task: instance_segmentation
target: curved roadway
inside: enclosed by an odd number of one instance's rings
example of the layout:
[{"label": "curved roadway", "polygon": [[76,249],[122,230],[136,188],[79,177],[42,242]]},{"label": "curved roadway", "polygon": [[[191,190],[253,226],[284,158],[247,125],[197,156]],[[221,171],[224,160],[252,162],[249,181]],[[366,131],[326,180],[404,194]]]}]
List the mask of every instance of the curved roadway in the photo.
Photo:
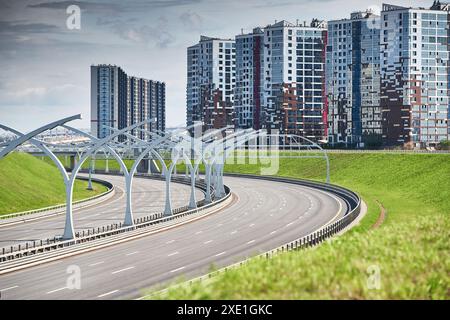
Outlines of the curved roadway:
[{"label": "curved roadway", "polygon": [[[125,178],[122,176],[106,175],[95,175],[96,178],[109,181],[115,186],[115,194],[109,199],[96,205],[73,210],[74,216],[74,228],[76,232],[118,223],[123,222],[125,209]],[[56,235],[62,235],[64,230],[65,218],[65,214],[61,214],[52,217],[40,219],[24,223],[20,223],[9,226],[0,226],[0,248],[43,239],[52,238]],[[158,180],[146,179],[135,177],[133,181],[132,196],[132,205],[134,218],[139,218],[164,211],[165,199],[165,182]],[[171,183],[172,203],[172,207],[176,208],[188,205],[190,197],[190,186],[177,183]],[[204,194],[201,190],[197,189],[196,194],[197,201],[205,198]]]},{"label": "curved roadway", "polygon": [[[143,289],[159,284],[163,284],[182,276],[189,278],[206,273],[212,264],[219,267],[234,263],[261,252],[268,251],[320,228],[341,216],[347,208],[344,202],[327,193],[293,184],[233,177],[225,177],[225,183],[231,188],[234,198],[233,204],[218,212],[199,220],[175,228],[117,245],[8,274],[0,276],[0,287],[3,299],[112,299],[137,298],[144,294]],[[68,267],[75,265],[81,269],[81,289],[66,289]]]}]

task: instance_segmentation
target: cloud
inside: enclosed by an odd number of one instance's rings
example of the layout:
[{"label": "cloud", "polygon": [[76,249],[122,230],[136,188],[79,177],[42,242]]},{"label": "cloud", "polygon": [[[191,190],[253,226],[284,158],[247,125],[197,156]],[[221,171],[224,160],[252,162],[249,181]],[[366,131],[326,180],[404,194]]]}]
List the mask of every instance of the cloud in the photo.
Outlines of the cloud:
[{"label": "cloud", "polygon": [[185,12],[179,17],[184,27],[191,31],[197,31],[202,29],[203,23],[203,18],[198,14],[194,12]]},{"label": "cloud", "polygon": [[43,23],[25,23],[22,21],[0,21],[0,33],[14,34],[35,33],[51,33],[60,32],[61,28],[55,25]]},{"label": "cloud", "polygon": [[129,12],[131,11],[138,12],[144,9],[152,9],[174,7],[190,5],[202,2],[204,0],[161,0],[139,1],[127,1],[126,3],[123,1],[93,2],[83,1],[72,1],[52,1],[29,5],[30,8],[34,8],[57,9],[57,10],[64,9],[71,5],[78,5],[82,9],[104,12],[104,11],[123,12]]},{"label": "cloud", "polygon": [[135,43],[147,45],[153,43],[154,43],[159,47],[164,48],[168,46],[174,42],[175,38],[168,30],[168,22],[166,18],[160,17],[157,22],[156,26],[150,26],[146,25],[136,26],[132,24],[118,23],[113,26],[113,30],[123,39],[134,42]]}]

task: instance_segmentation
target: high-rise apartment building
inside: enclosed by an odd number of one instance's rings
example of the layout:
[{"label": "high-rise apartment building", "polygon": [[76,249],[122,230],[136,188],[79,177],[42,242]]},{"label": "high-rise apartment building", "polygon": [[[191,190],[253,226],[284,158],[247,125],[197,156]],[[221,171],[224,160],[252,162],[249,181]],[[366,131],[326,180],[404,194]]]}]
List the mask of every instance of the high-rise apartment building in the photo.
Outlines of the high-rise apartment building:
[{"label": "high-rise apartment building", "polygon": [[96,66],[91,66],[91,133],[98,138],[103,138],[111,134],[110,130],[104,127],[105,126],[121,129],[127,127],[127,75],[120,67],[109,65],[100,65]]},{"label": "high-rise apartment building", "polygon": [[203,131],[214,128],[220,128],[234,124],[234,110],[233,106],[235,79],[235,41],[230,39],[220,39],[201,36],[199,43],[187,49],[187,125],[190,126],[195,122],[200,120],[203,124]]},{"label": "high-rise apartment building", "polygon": [[450,5],[435,1],[431,9],[417,8],[409,8],[384,4],[381,13],[381,100],[383,139],[387,145],[408,144],[415,147],[433,146],[441,141],[449,138],[449,98],[450,82],[449,67]]},{"label": "high-rise apartment building", "polygon": [[380,17],[369,11],[352,13],[350,19],[337,20],[328,22],[328,35],[326,59],[326,90],[328,110],[328,143],[332,145],[341,144],[354,147],[361,147],[365,144],[381,144],[381,119],[380,96]]},{"label": "high-rise apartment building", "polygon": [[264,90],[265,90],[263,111],[263,127],[269,131],[276,130],[286,134],[296,134],[316,141],[325,139],[327,135],[327,116],[325,96],[325,52],[327,37],[326,22],[314,19],[311,24],[293,24],[283,21],[267,26],[264,30]]},{"label": "high-rise apartment building", "polygon": [[[146,119],[156,118],[156,122],[146,124],[140,128],[146,131],[156,132],[157,131],[165,131],[165,84],[161,82],[140,78],[132,77],[128,77],[127,86],[127,112],[128,118],[127,124],[130,125],[141,122]],[[148,140],[150,135],[138,129],[133,130],[132,134],[141,139]]]},{"label": "high-rise apartment building", "polygon": [[[165,131],[165,83],[161,82],[128,76],[120,67],[112,65],[98,65],[96,66],[91,66],[91,132],[95,137],[103,138],[111,134],[111,130],[104,127],[112,127],[116,129],[121,129],[144,120],[156,118],[156,122],[140,127],[145,130],[155,132],[156,130]],[[140,139],[148,139],[149,135],[137,129],[131,133]]]},{"label": "high-rise apartment building", "polygon": [[236,82],[234,96],[235,126],[238,129],[245,129],[252,128],[256,130],[261,129],[261,112],[264,99],[264,31],[260,28],[255,28],[251,33],[238,35],[236,37]]}]

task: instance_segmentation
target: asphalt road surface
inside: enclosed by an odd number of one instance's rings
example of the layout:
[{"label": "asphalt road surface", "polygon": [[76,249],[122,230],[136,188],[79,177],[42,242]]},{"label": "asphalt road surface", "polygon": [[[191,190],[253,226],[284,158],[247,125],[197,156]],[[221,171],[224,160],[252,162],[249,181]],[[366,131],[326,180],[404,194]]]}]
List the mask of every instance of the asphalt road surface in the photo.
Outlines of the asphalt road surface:
[{"label": "asphalt road surface", "polygon": [[[124,221],[124,216],[126,203],[125,192],[125,180],[123,176],[105,175],[97,175],[94,177],[111,182],[115,187],[115,194],[109,199],[95,206],[84,208],[74,209],[74,226],[75,232],[122,222]],[[0,227],[0,248],[43,239],[52,238],[63,234],[65,221],[65,214],[52,217],[8,226]],[[132,196],[132,206],[134,218],[137,218],[164,211],[165,202],[165,182],[157,180],[135,177],[133,181]],[[190,186],[177,183],[171,183],[172,203],[172,207],[175,208],[181,207],[189,204],[190,194]],[[196,201],[204,199],[204,193],[197,188],[196,193]]]},{"label": "asphalt road surface", "polygon": [[[207,273],[211,265],[219,267],[234,263],[256,254],[270,250],[312,232],[342,216],[346,209],[345,203],[332,195],[324,192],[292,184],[235,177],[225,177],[224,181],[231,189],[234,195],[234,202],[226,208],[207,217],[175,228],[117,245],[0,276],[0,289],[3,299],[128,299],[140,297],[146,293],[143,289],[156,285],[166,284],[182,276],[187,279]],[[80,271],[80,289],[68,289],[67,284],[75,269]]]}]

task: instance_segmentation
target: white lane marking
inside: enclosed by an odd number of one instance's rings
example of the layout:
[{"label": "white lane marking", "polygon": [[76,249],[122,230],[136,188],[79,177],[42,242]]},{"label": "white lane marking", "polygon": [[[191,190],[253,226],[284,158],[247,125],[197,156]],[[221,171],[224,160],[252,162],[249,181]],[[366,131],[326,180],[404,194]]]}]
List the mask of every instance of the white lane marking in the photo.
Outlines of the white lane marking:
[{"label": "white lane marking", "polygon": [[250,240],[252,241],[248,241],[247,244],[250,244],[255,242],[255,240]]},{"label": "white lane marking", "polygon": [[204,244],[208,244],[212,242],[213,242],[213,240],[209,240],[205,242],[204,243]]},{"label": "white lane marking", "polygon": [[185,267],[184,266],[179,268],[178,268],[171,271],[169,272],[172,273],[183,270]]},{"label": "white lane marking", "polygon": [[285,226],[288,227],[294,224],[294,222],[292,222],[288,224]]},{"label": "white lane marking", "polygon": [[9,288],[0,289],[0,292],[3,292],[14,289],[19,287],[17,284],[16,286],[8,287]]},{"label": "white lane marking", "polygon": [[277,231],[275,231],[277,230],[273,231],[269,234],[271,235],[275,234]]},{"label": "white lane marking", "polygon": [[115,274],[125,271],[136,268],[133,266],[131,267],[130,267],[122,269],[115,271],[114,271],[110,274]]},{"label": "white lane marking", "polygon": [[48,292],[46,293],[49,294],[54,293],[59,291],[67,289],[67,287],[63,287],[63,288],[56,289]]},{"label": "white lane marking", "polygon": [[174,252],[170,254],[168,254],[168,257],[173,256],[179,254],[178,250],[177,252]]},{"label": "white lane marking", "polygon": [[219,253],[215,255],[217,257],[222,255],[226,253],[225,251],[220,253]]},{"label": "white lane marking", "polygon": [[252,227],[256,224],[250,224],[249,227]]},{"label": "white lane marking", "polygon": [[139,253],[139,251],[134,251],[136,252],[132,252],[125,255],[128,256],[129,256]]},{"label": "white lane marking", "polygon": [[96,266],[104,263],[104,261],[100,261],[102,262],[99,262],[88,265],[90,267]]},{"label": "white lane marking", "polygon": [[120,290],[114,290],[109,292],[96,296],[99,298],[101,298],[115,293],[119,291]]},{"label": "white lane marking", "polygon": [[231,231],[231,235],[238,233],[237,232],[237,230],[236,230],[232,232]]},{"label": "white lane marking", "polygon": [[196,235],[201,234],[203,231],[199,231],[194,234]]},{"label": "white lane marking", "polygon": [[175,242],[175,240],[171,240],[167,242],[166,243],[166,244],[170,244],[174,242]]}]

